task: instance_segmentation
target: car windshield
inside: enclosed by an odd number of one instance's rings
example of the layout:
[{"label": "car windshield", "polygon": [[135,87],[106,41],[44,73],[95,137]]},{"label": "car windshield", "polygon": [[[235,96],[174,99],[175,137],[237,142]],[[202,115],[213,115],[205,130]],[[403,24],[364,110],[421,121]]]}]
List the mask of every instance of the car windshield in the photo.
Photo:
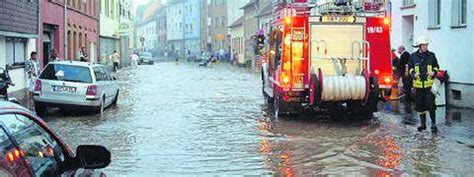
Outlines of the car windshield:
[{"label": "car windshield", "polygon": [[152,57],[152,54],[151,53],[143,52],[139,54],[141,57],[148,57],[146,58]]},{"label": "car windshield", "polygon": [[88,67],[80,66],[69,65],[59,64],[49,64],[44,70],[40,76],[40,79],[52,80],[65,81],[73,82],[86,83],[92,83],[92,78],[90,73],[90,69]]}]

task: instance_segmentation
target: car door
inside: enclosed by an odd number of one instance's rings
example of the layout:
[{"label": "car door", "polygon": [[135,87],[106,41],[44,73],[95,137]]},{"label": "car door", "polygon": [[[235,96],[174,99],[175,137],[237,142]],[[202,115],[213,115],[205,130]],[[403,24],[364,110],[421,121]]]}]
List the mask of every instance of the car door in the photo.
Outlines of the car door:
[{"label": "car door", "polygon": [[[98,94],[102,94],[100,96],[105,93],[106,93],[106,85],[107,77],[105,73],[102,69],[101,67],[97,66],[92,68],[96,77],[96,83],[98,91]],[[107,94],[106,96],[106,102],[107,100]]]},{"label": "car door", "polygon": [[20,150],[16,147],[10,137],[7,133],[7,128],[0,120],[0,176],[12,177],[15,176],[24,177],[28,177],[32,176],[29,168],[26,164],[26,160],[24,158],[21,154]]},{"label": "car door", "polygon": [[66,152],[66,148],[60,143],[40,125],[31,119],[21,114],[0,114],[0,120],[6,129],[6,131],[13,137],[14,141],[18,148],[19,156],[23,156],[27,160],[29,167],[34,175],[35,176],[59,176],[67,170],[68,166],[66,161],[72,159]]},{"label": "car door", "polygon": [[114,95],[113,90],[113,86],[111,84],[112,78],[108,72],[105,68],[106,67],[101,66],[99,67],[103,75],[104,75],[103,88],[104,91],[106,96],[106,104],[108,105],[110,104],[112,100]]},{"label": "car door", "polygon": [[110,99],[112,102],[115,98],[117,94],[119,89],[118,84],[117,84],[115,79],[114,78],[114,77],[111,72],[106,69],[107,68],[103,67],[104,71],[106,71],[107,74],[109,78],[108,87],[109,88],[110,88],[111,97]]}]

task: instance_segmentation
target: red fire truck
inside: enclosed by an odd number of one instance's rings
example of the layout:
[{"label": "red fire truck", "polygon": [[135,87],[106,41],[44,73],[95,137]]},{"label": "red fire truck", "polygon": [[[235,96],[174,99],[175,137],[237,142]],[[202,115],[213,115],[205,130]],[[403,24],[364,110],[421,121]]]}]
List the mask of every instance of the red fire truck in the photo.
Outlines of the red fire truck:
[{"label": "red fire truck", "polygon": [[392,73],[390,54],[390,20],[387,19],[383,4],[377,3],[334,3],[312,4],[303,0],[296,0],[292,3],[275,3],[274,19],[273,19],[268,40],[267,53],[267,58],[262,66],[263,95],[268,103],[273,105],[276,117],[282,113],[299,112],[306,108],[336,112],[341,112],[341,107],[348,113],[353,114],[370,115],[377,110],[377,104],[380,98],[380,88],[390,88]]}]

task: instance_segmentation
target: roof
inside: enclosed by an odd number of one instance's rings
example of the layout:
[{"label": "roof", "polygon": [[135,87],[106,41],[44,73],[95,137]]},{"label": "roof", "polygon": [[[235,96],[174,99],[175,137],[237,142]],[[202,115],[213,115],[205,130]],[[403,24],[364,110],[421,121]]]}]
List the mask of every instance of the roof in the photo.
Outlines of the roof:
[{"label": "roof", "polygon": [[152,19],[158,10],[160,10],[162,6],[162,4],[160,0],[156,0],[149,4],[148,6],[144,12],[143,15],[142,22],[146,22]]},{"label": "roof", "polygon": [[256,1],[258,0],[250,0],[248,3],[241,7],[240,8],[240,9],[244,9],[253,5],[258,2]]},{"label": "roof", "polygon": [[237,20],[236,20],[230,25],[227,27],[230,28],[240,26],[242,25],[244,20],[244,16],[239,17]]},{"label": "roof", "polygon": [[272,13],[273,7],[271,3],[266,3],[268,4],[264,5],[262,9],[258,9],[260,10],[258,11],[256,16],[259,17],[267,15]]},{"label": "roof", "polygon": [[55,62],[50,62],[50,64],[58,64],[69,65],[84,66],[88,67],[91,66],[101,66],[101,64],[94,63],[92,64],[88,62],[76,61],[53,61]]},{"label": "roof", "polygon": [[14,109],[24,111],[30,112],[29,110],[20,105],[10,102],[4,101],[0,101],[0,112],[1,112],[7,109]]}]

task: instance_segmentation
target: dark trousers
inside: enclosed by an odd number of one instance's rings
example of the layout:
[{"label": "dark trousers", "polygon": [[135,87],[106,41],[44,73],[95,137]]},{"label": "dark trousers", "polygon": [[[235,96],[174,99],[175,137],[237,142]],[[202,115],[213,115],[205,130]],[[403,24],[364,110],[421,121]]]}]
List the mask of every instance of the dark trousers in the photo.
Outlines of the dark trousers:
[{"label": "dark trousers", "polygon": [[113,62],[113,70],[114,72],[118,70],[119,66],[119,63],[117,62]]},{"label": "dark trousers", "polygon": [[414,95],[412,91],[413,85],[413,81],[411,77],[402,76],[404,77],[402,77],[403,88],[401,88],[404,94],[405,95],[403,100],[401,101],[404,103],[405,107],[404,109],[406,114],[412,114],[412,104],[414,100]]},{"label": "dark trousers", "polygon": [[416,89],[415,98],[416,111],[419,112],[420,116],[421,123],[421,127],[426,127],[426,112],[429,112],[431,120],[431,123],[432,127],[436,127],[436,109],[435,96],[431,91],[431,87],[427,87],[429,88],[418,88]]}]

